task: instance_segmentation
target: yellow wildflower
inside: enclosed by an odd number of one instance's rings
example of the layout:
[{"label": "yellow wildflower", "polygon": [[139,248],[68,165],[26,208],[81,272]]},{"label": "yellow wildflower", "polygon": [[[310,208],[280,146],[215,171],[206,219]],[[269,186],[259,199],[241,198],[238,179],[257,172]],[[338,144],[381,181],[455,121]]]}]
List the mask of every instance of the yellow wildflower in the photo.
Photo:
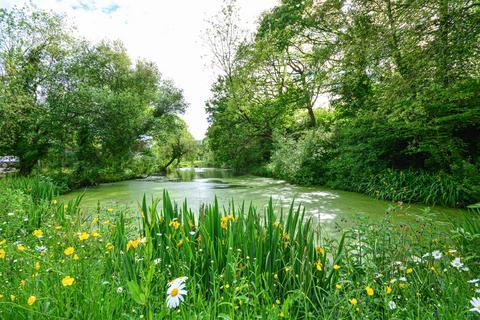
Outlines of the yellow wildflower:
[{"label": "yellow wildflower", "polygon": [[0,259],[5,259],[6,255],[6,251],[4,249],[0,249]]},{"label": "yellow wildflower", "polygon": [[75,279],[74,278],[69,276],[65,276],[62,280],[62,285],[66,287],[66,286],[70,286],[74,283]]},{"label": "yellow wildflower", "polygon": [[112,211],[113,213],[113,208],[108,208],[107,211],[111,213]]},{"label": "yellow wildflower", "polygon": [[13,295],[10,295],[11,302],[12,300],[13,302],[16,298],[16,296],[12,294]]},{"label": "yellow wildflower", "polygon": [[335,288],[336,286],[336,289],[341,289],[342,286],[340,284],[336,284]]},{"label": "yellow wildflower", "polygon": [[90,234],[86,232],[83,232],[78,235],[80,236],[78,236],[81,241],[87,240],[90,236]]},{"label": "yellow wildflower", "polygon": [[17,247],[17,251],[18,250],[22,252],[26,250],[27,248],[23,245],[18,245]]},{"label": "yellow wildflower", "polygon": [[335,271],[336,269],[336,271],[340,269],[341,267],[342,266],[335,264],[333,267]]},{"label": "yellow wildflower", "polygon": [[174,220],[173,220],[168,224],[176,230],[180,227],[180,223],[178,221]]},{"label": "yellow wildflower", "polygon": [[136,248],[141,244],[141,240],[137,239],[133,240],[129,240],[127,244],[127,251],[132,248]]},{"label": "yellow wildflower", "polygon": [[2,246],[6,244],[6,239],[5,239],[1,241],[0,242],[0,246]]},{"label": "yellow wildflower", "polygon": [[322,271],[323,266],[321,262],[319,261],[321,260],[317,260],[316,264],[316,268],[318,271]]},{"label": "yellow wildflower", "polygon": [[367,288],[365,289],[367,293],[368,296],[372,296],[374,295],[374,291],[373,288],[369,287],[365,287]]},{"label": "yellow wildflower", "polygon": [[323,247],[319,246],[318,245],[315,249],[316,253],[324,255],[322,254],[325,254],[325,249]]},{"label": "yellow wildflower", "polygon": [[385,289],[386,294],[391,294],[393,289],[389,286],[388,285]]},{"label": "yellow wildflower", "polygon": [[79,260],[79,256],[76,254],[75,253],[72,259],[75,260]]},{"label": "yellow wildflower", "polygon": [[64,254],[68,256],[73,254],[75,250],[74,248],[70,246],[71,247],[69,247],[64,250]]},{"label": "yellow wildflower", "polygon": [[399,288],[404,289],[406,286],[406,284],[404,283],[400,283],[399,286]]},{"label": "yellow wildflower", "polygon": [[32,233],[35,237],[40,238],[43,236],[43,231],[39,229],[37,229],[32,232]]},{"label": "yellow wildflower", "polygon": [[406,271],[407,275],[408,274],[413,272],[413,268],[408,268]]},{"label": "yellow wildflower", "polygon": [[278,299],[276,299],[276,304],[279,305],[281,304],[281,301]]},{"label": "yellow wildflower", "polygon": [[183,243],[183,240],[180,240],[177,244],[177,248],[178,248],[182,247]]},{"label": "yellow wildflower", "polygon": [[95,238],[100,237],[100,234],[98,232],[94,231],[93,233],[92,231],[92,236]]},{"label": "yellow wildflower", "polygon": [[22,279],[20,282],[20,284],[21,286],[25,286],[26,284],[26,280]]},{"label": "yellow wildflower", "polygon": [[41,266],[40,262],[38,261],[36,262],[35,263],[35,268],[34,266],[35,270],[39,270]]},{"label": "yellow wildflower", "polygon": [[105,246],[108,250],[112,250],[113,249],[113,245],[111,243],[107,243]]},{"label": "yellow wildflower", "polygon": [[99,217],[98,216],[96,217],[92,220],[92,224],[97,224],[99,220]]},{"label": "yellow wildflower", "polygon": [[108,220],[104,220],[102,223],[105,225],[106,225],[110,224],[110,220],[106,219]]},{"label": "yellow wildflower", "polygon": [[56,205],[57,204],[57,200],[55,199],[53,199],[51,203],[54,205]]},{"label": "yellow wildflower", "polygon": [[36,300],[36,296],[33,296],[33,295],[29,297],[27,301],[28,305],[32,305],[34,304]]},{"label": "yellow wildflower", "polygon": [[358,302],[356,298],[351,298],[349,301],[349,303],[353,305],[357,305]]},{"label": "yellow wildflower", "polygon": [[223,229],[227,229],[228,227],[229,221],[233,221],[236,219],[232,216],[234,215],[227,215],[222,217],[221,218],[221,226]]}]

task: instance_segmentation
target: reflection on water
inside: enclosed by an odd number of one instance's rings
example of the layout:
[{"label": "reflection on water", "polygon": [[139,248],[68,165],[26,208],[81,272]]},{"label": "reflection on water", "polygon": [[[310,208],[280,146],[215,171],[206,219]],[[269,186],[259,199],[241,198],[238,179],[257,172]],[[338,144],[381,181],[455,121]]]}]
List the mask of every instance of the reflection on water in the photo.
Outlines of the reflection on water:
[{"label": "reflection on water", "polygon": [[[290,184],[285,181],[253,176],[234,176],[230,170],[207,168],[189,168],[170,171],[167,176],[159,176],[107,184],[86,189],[83,205],[94,208],[99,201],[105,205],[124,205],[135,208],[145,193],[149,197],[161,197],[163,190],[167,190],[174,201],[181,203],[187,198],[189,207],[195,212],[203,204],[213,202],[216,196],[220,205],[228,210],[229,205],[233,199],[237,207],[243,202],[247,206],[252,203],[260,210],[266,207],[270,198],[277,209],[287,211],[293,200],[296,206],[301,205],[305,207],[305,214],[328,229],[332,229],[339,222],[350,224],[360,216],[364,216],[379,222],[384,216],[389,203],[384,201],[379,201],[360,194],[330,189],[322,187],[302,187]],[[422,206],[411,206],[410,209],[398,214],[394,218],[400,222],[407,222],[416,219],[413,215],[421,212]],[[438,210],[445,215],[453,215],[460,210],[440,208]],[[63,196],[67,199],[72,198],[83,192],[82,189]]]}]

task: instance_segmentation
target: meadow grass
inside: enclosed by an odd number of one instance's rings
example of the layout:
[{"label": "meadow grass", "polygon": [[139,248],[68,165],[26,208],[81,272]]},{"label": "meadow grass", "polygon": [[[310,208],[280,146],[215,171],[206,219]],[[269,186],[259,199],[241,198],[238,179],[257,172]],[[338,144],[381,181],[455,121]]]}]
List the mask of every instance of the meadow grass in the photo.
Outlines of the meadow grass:
[{"label": "meadow grass", "polygon": [[[214,319],[457,319],[475,319],[480,314],[469,310],[471,297],[479,297],[479,282],[469,284],[479,276],[478,254],[474,246],[478,240],[478,212],[473,209],[467,220],[461,220],[447,232],[440,231],[429,217],[420,218],[417,226],[392,224],[391,217],[399,207],[389,211],[384,220],[373,224],[363,221],[338,235],[328,238],[306,217],[302,208],[292,205],[286,212],[276,211],[271,202],[260,212],[251,206],[229,204],[229,208],[221,208],[216,201],[193,213],[186,202],[180,207],[170,200],[168,193],[164,192],[162,199],[143,199],[136,212],[120,208],[99,207],[91,212],[81,208],[81,197],[64,204],[49,196],[40,200],[20,183],[0,190],[0,269],[2,284],[0,291],[0,318],[5,319]],[[177,308],[171,309],[166,305],[167,292],[172,280],[181,277],[188,277],[184,281],[187,292]]]}]

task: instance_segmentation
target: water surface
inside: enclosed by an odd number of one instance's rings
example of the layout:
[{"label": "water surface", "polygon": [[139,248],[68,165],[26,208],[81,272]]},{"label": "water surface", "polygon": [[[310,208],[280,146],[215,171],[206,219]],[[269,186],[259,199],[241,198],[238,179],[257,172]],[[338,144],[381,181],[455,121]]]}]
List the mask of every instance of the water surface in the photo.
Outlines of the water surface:
[{"label": "water surface", "polygon": [[[98,203],[102,206],[120,206],[137,207],[145,193],[148,197],[161,197],[163,190],[167,190],[173,200],[180,204],[186,199],[190,208],[195,212],[202,204],[214,202],[215,195],[221,206],[228,207],[233,198],[237,207],[243,202],[247,205],[252,204],[261,209],[268,204],[268,200],[272,197],[274,206],[278,209],[282,208],[287,209],[294,199],[296,205],[305,206],[306,214],[322,225],[328,230],[332,230],[337,223],[344,226],[353,224],[358,217],[365,217],[372,221],[378,222],[382,220],[391,202],[377,200],[358,193],[330,189],[323,187],[303,187],[290,184],[284,181],[247,175],[235,176],[228,170],[209,168],[184,168],[173,171],[166,176],[158,176],[141,179],[111,183],[72,192],[62,197],[66,199],[70,199],[84,192],[83,206],[92,208],[97,207]],[[408,209],[394,213],[393,219],[399,223],[414,223],[418,215],[422,215],[427,205],[405,205]],[[459,214],[463,210],[447,208],[435,207],[432,211],[437,212],[440,225]]]}]

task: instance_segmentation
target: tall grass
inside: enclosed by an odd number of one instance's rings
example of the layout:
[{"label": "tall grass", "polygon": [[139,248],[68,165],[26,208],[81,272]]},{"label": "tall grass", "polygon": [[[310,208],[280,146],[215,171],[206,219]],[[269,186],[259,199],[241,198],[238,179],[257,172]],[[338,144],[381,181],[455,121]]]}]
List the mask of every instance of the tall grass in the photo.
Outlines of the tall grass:
[{"label": "tall grass", "polygon": [[8,188],[17,190],[21,190],[27,194],[31,195],[32,200],[37,203],[44,200],[50,201],[60,193],[61,188],[59,187],[47,178],[43,177],[35,176],[23,177],[9,176],[3,179],[0,179],[0,187],[4,188]]}]

